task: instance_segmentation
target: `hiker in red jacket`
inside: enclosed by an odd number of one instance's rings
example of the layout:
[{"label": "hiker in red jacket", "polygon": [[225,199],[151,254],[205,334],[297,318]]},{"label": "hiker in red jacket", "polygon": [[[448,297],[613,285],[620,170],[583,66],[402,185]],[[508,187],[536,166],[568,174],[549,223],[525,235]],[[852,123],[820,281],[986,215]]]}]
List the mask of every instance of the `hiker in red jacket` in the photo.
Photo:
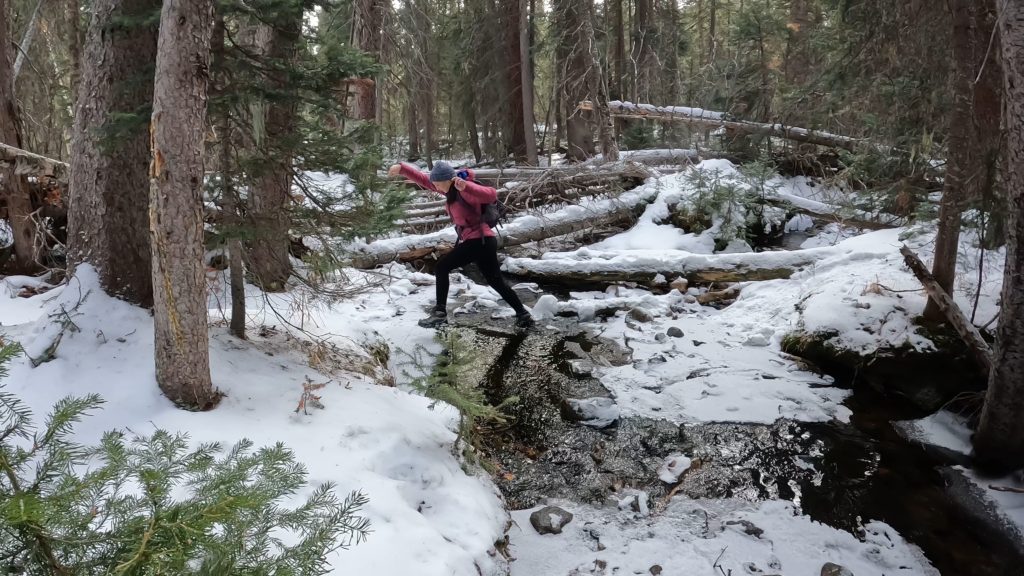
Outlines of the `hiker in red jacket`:
[{"label": "hiker in red jacket", "polygon": [[516,294],[502,277],[497,258],[497,243],[496,234],[484,220],[482,213],[484,206],[498,201],[496,189],[473,182],[473,172],[466,169],[464,178],[459,176],[449,164],[440,161],[435,163],[429,175],[406,163],[392,165],[388,172],[389,176],[403,176],[423,189],[438,192],[446,197],[446,209],[455,224],[458,239],[455,248],[438,262],[435,269],[436,285],[436,304],[432,314],[418,323],[424,327],[436,327],[447,322],[446,306],[449,289],[449,274],[454,270],[475,262],[487,282],[516,311],[516,326],[527,327],[534,325],[533,318]]}]

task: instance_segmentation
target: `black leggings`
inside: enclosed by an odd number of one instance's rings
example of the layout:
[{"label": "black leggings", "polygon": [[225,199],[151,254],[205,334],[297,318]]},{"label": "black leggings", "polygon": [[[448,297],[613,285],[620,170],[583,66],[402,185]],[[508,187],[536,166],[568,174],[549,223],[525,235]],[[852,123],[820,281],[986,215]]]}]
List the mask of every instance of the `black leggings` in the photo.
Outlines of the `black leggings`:
[{"label": "black leggings", "polygon": [[497,240],[493,237],[487,237],[483,239],[473,239],[458,243],[455,248],[440,260],[435,268],[436,284],[436,309],[444,311],[446,307],[449,290],[449,274],[454,270],[472,263],[477,265],[487,282],[518,314],[524,314],[526,311],[521,301],[517,295],[502,277],[497,257]]}]

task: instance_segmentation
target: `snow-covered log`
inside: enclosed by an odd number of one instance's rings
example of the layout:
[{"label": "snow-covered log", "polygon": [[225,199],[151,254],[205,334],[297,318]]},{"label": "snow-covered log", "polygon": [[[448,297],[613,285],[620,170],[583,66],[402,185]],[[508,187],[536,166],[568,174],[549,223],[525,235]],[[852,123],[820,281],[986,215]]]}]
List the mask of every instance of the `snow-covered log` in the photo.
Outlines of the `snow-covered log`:
[{"label": "snow-covered log", "polygon": [[938,283],[929,270],[914,252],[904,244],[900,250],[907,265],[922,284],[929,295],[938,305],[940,309],[968,347],[978,364],[987,374],[991,372],[993,365],[993,352],[978,330],[949,295]]},{"label": "snow-covered log", "polygon": [[[561,167],[547,170],[522,170],[518,172],[524,179],[515,181],[499,190],[499,197],[512,213],[547,205],[574,202],[583,198],[603,194],[615,194],[635,187],[656,174],[643,165],[630,162],[622,162],[610,165]],[[448,221],[443,201],[408,204],[407,216],[395,224],[407,231],[446,225]],[[478,174],[477,179],[487,184],[494,184],[491,180],[481,179]]]},{"label": "snow-covered log", "polygon": [[702,109],[679,106],[658,106],[617,101],[611,101],[608,106],[613,117],[646,119],[664,121],[678,122],[707,127],[720,127],[744,133],[774,137],[824,146],[844,149],[852,151],[867,142],[863,140],[816,130],[777,124],[767,124],[738,120],[727,119],[725,113],[708,111]]},{"label": "snow-covered log", "polygon": [[[513,246],[613,224],[628,223],[634,220],[643,207],[657,196],[657,190],[645,188],[635,191],[629,191],[616,198],[590,201],[587,206],[571,205],[541,217],[530,215],[517,218],[499,228],[499,242],[501,246]],[[450,251],[456,239],[454,230],[450,227],[438,232],[378,240],[367,244],[357,244],[350,247],[352,266],[359,268],[373,268],[393,261],[409,262],[433,256],[438,257]]]},{"label": "snow-covered log", "polygon": [[54,178],[61,182],[67,182],[69,167],[67,163],[36,154],[19,148],[0,143],[0,165],[13,164],[15,168],[15,173],[21,175],[45,176]]},{"label": "snow-covered log", "polygon": [[725,254],[699,254],[678,250],[626,250],[603,252],[583,248],[575,252],[547,254],[540,259],[512,258],[505,260],[504,267],[509,273],[547,282],[559,283],[572,282],[634,282],[647,285],[666,284],[677,278],[684,278],[691,284],[755,281],[789,278],[796,271],[836,254],[835,248],[828,247],[804,250]]}]

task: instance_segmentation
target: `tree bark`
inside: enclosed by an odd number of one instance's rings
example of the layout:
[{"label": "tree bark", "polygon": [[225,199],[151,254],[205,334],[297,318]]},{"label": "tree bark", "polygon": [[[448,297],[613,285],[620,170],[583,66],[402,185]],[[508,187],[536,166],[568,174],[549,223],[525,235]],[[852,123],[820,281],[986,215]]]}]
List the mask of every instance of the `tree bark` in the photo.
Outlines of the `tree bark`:
[{"label": "tree bark", "polygon": [[[953,102],[947,141],[948,155],[944,180],[932,274],[946,293],[953,293],[961,225],[961,216],[969,201],[980,196],[983,188],[991,185],[990,170],[985,164],[994,160],[998,147],[999,120],[998,89],[993,87],[992,72],[998,70],[997,58],[987,58],[992,25],[984,27],[985,13],[992,8],[992,0],[953,0],[951,4],[953,23],[952,46],[952,90]],[[938,303],[930,298],[923,314],[924,318],[934,322],[943,320],[944,316]],[[982,65],[986,67],[980,82],[974,82]]]},{"label": "tree bark", "polygon": [[982,466],[999,472],[1024,468],[1024,337],[1024,218],[1024,0],[1011,0],[999,3],[1000,39],[1004,80],[1004,125],[1006,129],[1006,153],[1003,170],[1007,191],[1007,235],[1006,256],[1001,305],[994,360],[994,368],[989,377],[989,384],[978,430],[973,438],[976,461]]},{"label": "tree bark", "polygon": [[17,82],[27,54],[30,49],[37,31],[40,14],[45,0],[37,0],[36,4],[19,48],[15,61],[11,80],[12,86],[12,90],[16,90]]},{"label": "tree bark", "polygon": [[88,262],[96,268],[102,286],[110,294],[145,307],[153,306],[153,294],[149,224],[149,207],[140,194],[149,185],[148,162],[150,157],[149,140],[142,117],[131,127],[112,131],[118,114],[142,114],[149,111],[153,98],[153,72],[151,67],[156,55],[158,24],[147,19],[160,10],[160,0],[94,0],[91,5],[92,19],[84,48],[85,62],[76,109],[71,149],[68,256],[70,266]]},{"label": "tree bark", "polygon": [[226,65],[226,29],[224,15],[218,12],[214,26],[211,41],[212,60],[211,65],[215,82],[216,95],[221,98],[216,110],[219,117],[217,121],[217,130],[219,137],[219,163],[218,170],[221,180],[221,203],[224,215],[222,232],[226,238],[224,242],[228,257],[229,285],[231,304],[230,333],[240,339],[245,339],[246,307],[244,281],[243,248],[240,235],[242,225],[241,200],[235,186],[234,162],[232,157],[233,147],[233,128],[231,120],[230,105],[223,100],[230,92],[230,78]]},{"label": "tree bark", "polygon": [[623,80],[625,76],[625,28],[623,12],[623,0],[611,0],[608,7],[612,12],[612,21],[614,29],[614,43],[611,56],[612,63],[611,68],[613,77],[609,83],[610,99],[623,100],[627,98],[623,88]]},{"label": "tree bark", "polygon": [[[7,203],[7,220],[13,232],[13,261],[7,267],[9,271],[30,272],[38,270],[40,257],[36,245],[36,228],[31,218],[32,209],[29,187],[24,176],[16,173],[14,165],[12,164],[5,168],[0,166],[0,192]],[[13,69],[12,39],[10,34],[8,19],[0,24],[0,142],[22,148],[22,137],[18,122],[17,107],[12,83]],[[11,13],[7,0],[0,0],[0,14],[7,15]]]},{"label": "tree bark", "polygon": [[252,236],[248,244],[249,273],[252,281],[266,291],[283,291],[292,272],[289,249],[289,232],[291,221],[289,208],[293,178],[292,160],[297,112],[296,100],[290,92],[289,70],[294,58],[301,32],[302,18],[301,8],[285,14],[275,12],[276,20],[272,23],[265,55],[268,69],[264,76],[271,94],[266,104],[265,136],[259,153],[264,164],[253,182],[248,213]]},{"label": "tree bark", "polygon": [[[383,0],[356,0],[353,4],[353,18],[352,45],[374,58],[379,59],[381,51],[383,19],[385,8]],[[360,82],[356,82],[349,84],[354,92],[353,117],[360,120],[374,120],[377,116],[376,83]]]},{"label": "tree bark", "polygon": [[653,16],[652,4],[651,0],[634,0],[633,40],[631,58],[634,63],[634,95],[637,101],[648,102],[653,102],[654,100],[651,90],[656,58],[654,50],[654,44],[657,34]]},{"label": "tree bark", "polygon": [[503,30],[504,64],[502,68],[504,72],[503,84],[507,88],[502,100],[506,103],[505,131],[507,130],[508,150],[519,164],[527,161],[527,151],[525,125],[526,119],[524,107],[523,79],[524,75],[520,39],[521,16],[520,5],[522,0],[507,0],[502,3],[500,21]]},{"label": "tree bark", "polygon": [[595,154],[593,132],[584,111],[578,108],[578,103],[594,97],[588,86],[590,77],[589,70],[592,62],[589,56],[589,48],[593,43],[592,27],[587,25],[590,21],[589,0],[555,0],[553,6],[556,16],[556,28],[560,37],[559,45],[565,57],[561,60],[560,66],[566,121],[566,138],[569,158],[579,162]]},{"label": "tree bark", "polygon": [[523,122],[525,153],[525,160],[528,165],[538,165],[537,143],[535,129],[535,111],[531,48],[532,26],[529,10],[530,0],[519,0],[520,45],[522,105],[523,111]]},{"label": "tree bark", "polygon": [[222,395],[211,385],[207,323],[206,280],[202,261],[203,249],[202,197],[204,165],[204,121],[207,104],[207,89],[213,7],[212,0],[179,0],[163,3],[156,60],[153,112],[150,129],[152,150],[150,207],[152,239],[156,378],[161,390],[177,406],[195,411],[214,408]]}]

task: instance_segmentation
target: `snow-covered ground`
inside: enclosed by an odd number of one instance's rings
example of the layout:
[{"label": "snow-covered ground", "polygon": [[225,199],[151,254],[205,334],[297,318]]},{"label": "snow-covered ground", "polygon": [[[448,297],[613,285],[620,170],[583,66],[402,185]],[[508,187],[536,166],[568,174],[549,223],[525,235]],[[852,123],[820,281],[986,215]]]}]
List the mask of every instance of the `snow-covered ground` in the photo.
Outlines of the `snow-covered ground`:
[{"label": "snow-covered ground", "polygon": [[[332,558],[336,574],[419,575],[499,574],[508,567],[494,543],[503,539],[509,516],[489,479],[479,473],[467,474],[451,454],[454,413],[408,390],[407,372],[416,370],[408,354],[420,347],[436,351],[431,332],[415,325],[433,300],[433,278],[391,264],[373,272],[344,271],[350,285],[367,285],[359,295],[329,304],[299,289],[285,295],[266,295],[249,287],[250,342],[238,342],[223,329],[228,290],[221,278],[211,282],[211,359],[214,383],[227,394],[221,406],[209,413],[178,412],[159,394],[154,380],[151,317],[141,310],[102,294],[87,267],[70,284],[27,299],[14,296],[30,279],[9,279],[6,291],[0,282],[0,332],[35,353],[49,345],[56,329],[50,313],[70,309],[79,331],[64,334],[55,359],[36,368],[19,359],[5,384],[40,414],[63,395],[99,392],[107,399],[106,409],[77,428],[80,440],[94,442],[105,429],[123,428],[144,434],[158,428],[189,432],[193,440],[231,443],[246,436],[258,445],[284,441],[308,467],[312,484],[334,481],[341,491],[362,490],[370,497],[365,513],[373,527],[368,541]],[[897,248],[905,241],[928,261],[932,234],[928,229],[885,230],[863,234],[839,223],[825,228],[805,243],[803,254],[714,254],[716,228],[688,235],[665,223],[670,206],[692,194],[691,180],[681,174],[655,179],[617,200],[595,199],[543,215],[548,221],[580,217],[624,203],[650,203],[636,227],[580,251],[549,254],[534,263],[569,269],[645,257],[682,266],[765,257],[783,260],[814,256],[788,279],[741,284],[738,301],[721,310],[698,305],[692,288],[658,295],[639,288],[618,287],[605,292],[577,292],[564,302],[544,295],[533,308],[541,330],[558,329],[545,319],[571,309],[586,328],[631,350],[633,362],[624,366],[593,365],[593,372],[610,391],[620,413],[687,423],[718,421],[767,423],[783,417],[805,422],[849,419],[843,401],[849,392],[833,387],[830,379],[806,372],[780,351],[781,337],[798,330],[831,334],[833,344],[866,354],[885,346],[931,347],[911,321],[926,303],[917,281],[904,267]],[[824,562],[835,562],[858,574],[933,574],[927,561],[891,527],[864,517],[864,533],[855,535],[810,521],[788,502],[698,501],[678,496],[654,505],[649,515],[601,503],[560,503],[577,516],[560,535],[538,535],[529,524],[529,511],[512,511],[511,568],[513,575],[644,574],[657,564],[665,574],[745,574],[818,574]],[[508,311],[493,290],[455,275],[451,291],[466,311],[481,310],[509,326]],[[1003,255],[996,251],[986,257],[975,319],[980,325],[996,314]],[[778,179],[773,194],[830,212],[828,194],[800,179]],[[296,415],[302,381],[333,382],[322,391],[324,409]],[[310,348],[294,325],[339,348],[337,361],[310,366]],[[388,251],[450,238],[450,230],[426,237],[387,239]],[[978,278],[970,234],[964,234],[963,278]],[[955,298],[966,311],[974,308],[975,281],[959,283]],[[367,349],[385,342],[392,352],[387,367],[376,365]],[[702,163],[700,170],[735,171],[727,162]],[[1018,501],[1001,492],[991,495],[1011,507]],[[614,308],[620,312],[602,322],[597,312]],[[539,215],[531,215],[509,225],[526,227]]]}]

